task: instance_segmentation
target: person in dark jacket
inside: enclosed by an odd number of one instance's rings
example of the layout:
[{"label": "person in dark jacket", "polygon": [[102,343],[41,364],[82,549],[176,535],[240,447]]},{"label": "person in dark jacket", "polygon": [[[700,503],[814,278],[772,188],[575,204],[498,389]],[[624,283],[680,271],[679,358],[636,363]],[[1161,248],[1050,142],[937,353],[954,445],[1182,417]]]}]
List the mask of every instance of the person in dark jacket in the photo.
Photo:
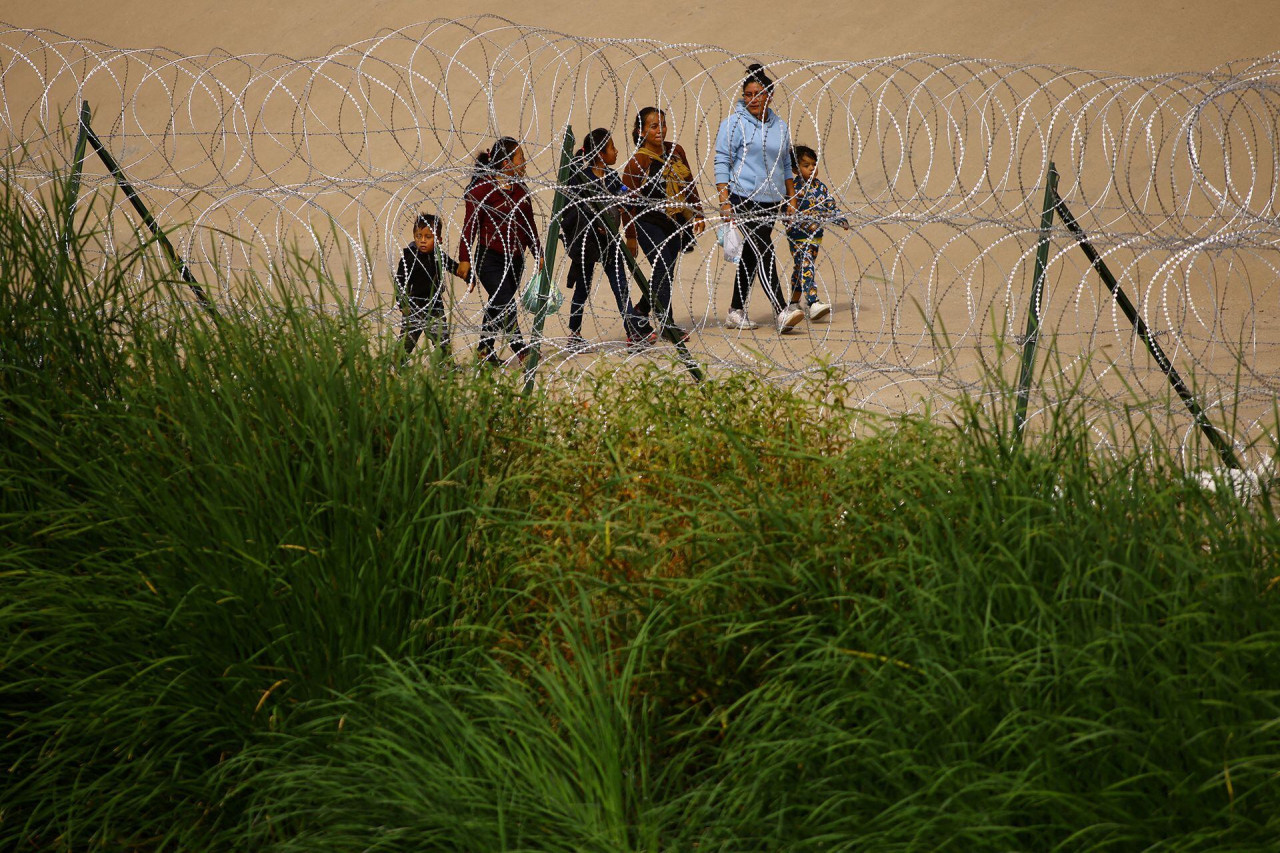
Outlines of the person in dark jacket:
[{"label": "person in dark jacket", "polygon": [[524,274],[526,252],[532,252],[538,264],[542,263],[538,232],[534,222],[532,203],[523,179],[526,171],[526,158],[519,141],[510,137],[501,137],[477,159],[477,167],[465,192],[465,216],[459,251],[459,261],[471,264],[470,293],[478,279],[490,297],[485,306],[478,352],[482,362],[496,363],[495,347],[497,335],[505,333],[516,357],[523,361],[527,352],[517,319],[517,293]]},{"label": "person in dark jacket", "polygon": [[645,346],[655,343],[657,337],[646,317],[634,309],[630,296],[628,269],[619,228],[621,200],[629,192],[612,166],[617,163],[618,153],[609,129],[597,128],[587,134],[579,151],[565,191],[568,201],[562,213],[562,235],[570,257],[570,263],[566,286],[572,290],[569,324],[571,348],[580,349],[587,344],[581,333],[584,312],[596,266],[602,263],[621,316],[628,343],[634,346]]},{"label": "person in dark jacket", "polygon": [[466,279],[471,265],[453,260],[438,245],[440,241],[440,219],[433,214],[422,213],[414,219],[413,242],[404,248],[395,275],[397,294],[403,316],[400,338],[407,356],[413,352],[424,330],[446,355],[449,348],[449,333],[444,292],[444,276],[446,272]]}]

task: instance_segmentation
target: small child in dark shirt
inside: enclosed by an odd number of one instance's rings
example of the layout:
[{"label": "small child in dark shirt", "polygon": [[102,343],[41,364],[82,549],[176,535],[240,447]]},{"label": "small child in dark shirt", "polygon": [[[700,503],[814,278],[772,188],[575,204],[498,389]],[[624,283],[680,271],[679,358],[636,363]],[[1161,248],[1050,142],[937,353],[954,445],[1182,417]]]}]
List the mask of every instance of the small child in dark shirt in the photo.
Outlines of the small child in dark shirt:
[{"label": "small child in dark shirt", "polygon": [[466,280],[470,271],[470,263],[458,263],[438,248],[440,221],[434,214],[422,213],[414,220],[413,243],[405,247],[395,274],[397,293],[403,317],[400,336],[407,356],[413,351],[422,333],[426,331],[446,355],[449,348],[449,334],[443,285],[445,271]]}]

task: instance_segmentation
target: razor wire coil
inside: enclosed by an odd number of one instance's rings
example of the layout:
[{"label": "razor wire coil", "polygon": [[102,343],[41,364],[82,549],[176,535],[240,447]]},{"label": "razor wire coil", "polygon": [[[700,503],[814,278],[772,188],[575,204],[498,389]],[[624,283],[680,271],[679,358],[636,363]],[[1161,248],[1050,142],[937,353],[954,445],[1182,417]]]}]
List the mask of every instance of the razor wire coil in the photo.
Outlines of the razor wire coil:
[{"label": "razor wire coil", "polygon": [[[984,377],[1016,365],[1026,319],[1046,171],[1056,161],[1062,196],[1181,372],[1191,377],[1208,413],[1244,448],[1271,441],[1280,352],[1280,54],[1193,72],[1140,77],[949,56],[911,55],[852,61],[809,61],[773,55],[740,56],[723,47],[632,39],[581,38],[486,17],[416,23],[314,58],[120,49],[39,30],[0,29],[0,111],[11,180],[33,195],[68,171],[80,101],[92,103],[94,128],[216,302],[233,304],[244,286],[299,287],[281,262],[299,244],[326,270],[348,270],[356,303],[392,329],[398,322],[392,274],[419,211],[436,212],[444,222],[444,248],[455,255],[476,156],[504,134],[519,139],[530,160],[526,182],[543,234],[558,185],[556,169],[563,130],[612,129],[621,167],[632,151],[630,124],[641,107],[658,106],[689,156],[708,220],[707,234],[680,260],[671,295],[675,321],[691,329],[690,351],[713,371],[749,371],[771,381],[796,382],[835,371],[851,405],[892,412],[946,408],[956,392],[985,393]],[[852,224],[850,231],[827,226],[818,263],[818,291],[834,308],[830,319],[780,336],[757,282],[747,307],[761,327],[749,332],[725,326],[734,270],[719,254],[713,161],[717,129],[739,100],[746,61],[760,61],[776,81],[773,105],[796,141],[818,150],[820,174]],[[1111,441],[1108,420],[1128,407],[1144,408],[1175,442],[1190,444],[1195,430],[1065,227],[1054,224],[1040,333],[1051,359],[1038,374],[1031,421],[1074,395],[1089,402],[1101,446]],[[548,375],[572,388],[583,374],[671,356],[667,345],[639,351],[627,345],[601,269],[597,269],[586,321],[590,347],[569,348],[564,311],[547,322]],[[447,291],[456,350],[464,353],[479,335],[484,297],[455,279]],[[113,185],[106,171],[86,164],[82,206]],[[123,241],[127,214],[104,213],[108,247]],[[781,287],[786,292],[791,265],[784,236],[774,229]],[[569,263],[562,247],[552,286],[562,288]]]}]

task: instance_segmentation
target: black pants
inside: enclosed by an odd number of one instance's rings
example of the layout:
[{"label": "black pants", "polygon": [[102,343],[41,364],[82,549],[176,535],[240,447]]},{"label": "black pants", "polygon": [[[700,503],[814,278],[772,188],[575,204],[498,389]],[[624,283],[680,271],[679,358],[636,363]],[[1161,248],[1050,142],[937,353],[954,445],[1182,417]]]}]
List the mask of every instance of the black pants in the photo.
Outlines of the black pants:
[{"label": "black pants", "polygon": [[442,292],[429,296],[410,295],[404,298],[401,306],[403,315],[400,335],[406,356],[412,353],[424,330],[436,344],[447,353],[449,348],[450,336]]},{"label": "black pants", "polygon": [[775,313],[782,311],[786,304],[780,288],[776,259],[776,252],[772,239],[774,221],[782,215],[783,203],[760,203],[731,194],[730,199],[737,227],[742,231],[744,242],[741,258],[736,273],[730,310],[743,310],[748,300],[752,279],[758,276]]},{"label": "black pants", "polygon": [[597,264],[603,264],[606,276],[611,286],[618,309],[624,321],[624,328],[629,336],[640,333],[642,317],[635,311],[631,301],[628,271],[619,242],[600,239],[592,235],[587,235],[569,248],[570,258],[567,286],[572,287],[569,324],[570,332],[580,334],[582,326],[584,308],[588,300],[593,276]]},{"label": "black pants", "polygon": [[493,358],[497,335],[507,333],[513,353],[521,354],[525,348],[517,318],[517,294],[523,274],[525,263],[524,255],[510,255],[486,249],[479,252],[475,265],[475,274],[489,296],[485,306],[478,352],[482,358]]}]

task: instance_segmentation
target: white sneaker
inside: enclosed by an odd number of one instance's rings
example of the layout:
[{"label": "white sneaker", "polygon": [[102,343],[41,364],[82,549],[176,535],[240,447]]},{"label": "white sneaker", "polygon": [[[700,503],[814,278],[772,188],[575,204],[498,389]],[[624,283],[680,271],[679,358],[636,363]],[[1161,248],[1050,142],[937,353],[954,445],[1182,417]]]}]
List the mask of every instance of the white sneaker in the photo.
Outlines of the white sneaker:
[{"label": "white sneaker", "polygon": [[785,307],[777,316],[777,329],[780,334],[784,334],[790,331],[803,320],[805,315],[803,310],[796,304],[792,304]]},{"label": "white sneaker", "polygon": [[753,330],[759,328],[759,324],[749,319],[744,310],[740,309],[730,310],[725,326],[730,329],[749,330]]},{"label": "white sneaker", "polygon": [[826,317],[830,312],[831,306],[820,301],[816,301],[808,306],[808,317],[810,321],[815,321]]}]

